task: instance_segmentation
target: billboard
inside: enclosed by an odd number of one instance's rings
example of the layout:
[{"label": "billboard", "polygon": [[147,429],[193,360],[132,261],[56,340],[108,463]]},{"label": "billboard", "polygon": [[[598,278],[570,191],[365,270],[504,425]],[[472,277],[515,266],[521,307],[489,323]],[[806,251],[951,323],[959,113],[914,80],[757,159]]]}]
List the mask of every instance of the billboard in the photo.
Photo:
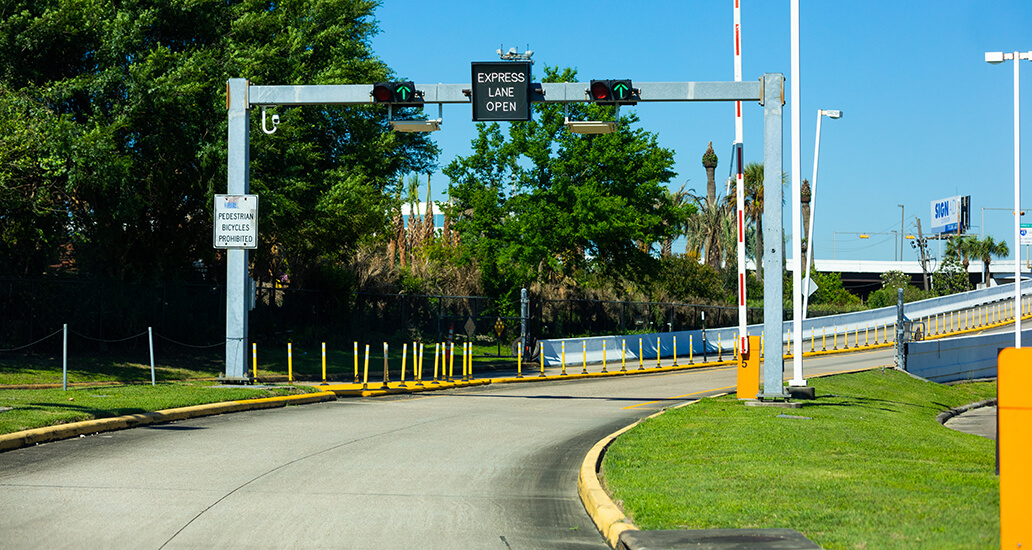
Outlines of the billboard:
[{"label": "billboard", "polygon": [[950,233],[955,233],[959,232],[961,221],[961,208],[962,196],[955,196],[937,200],[931,202],[931,230],[932,234]]}]

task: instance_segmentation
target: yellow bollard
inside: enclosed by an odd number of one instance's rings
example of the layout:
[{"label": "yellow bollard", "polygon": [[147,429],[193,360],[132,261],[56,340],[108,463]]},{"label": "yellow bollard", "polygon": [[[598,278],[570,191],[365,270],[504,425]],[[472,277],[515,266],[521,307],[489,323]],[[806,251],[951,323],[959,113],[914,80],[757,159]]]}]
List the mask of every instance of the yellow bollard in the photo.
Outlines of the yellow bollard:
[{"label": "yellow bollard", "polygon": [[471,382],[474,378],[473,365],[474,354],[474,350],[473,343],[470,341],[469,346],[468,375]]},{"label": "yellow bollard", "polygon": [[810,334],[811,344],[811,348],[810,352],[813,353],[815,352],[814,345],[815,347],[815,343],[814,330],[812,326],[811,328]]},{"label": "yellow bollard", "polygon": [[588,374],[586,363],[586,340],[582,340],[582,374]]},{"label": "yellow bollard", "polygon": [[693,335],[689,335],[689,365],[693,365],[694,364],[693,359],[694,348],[693,343]]},{"label": "yellow bollard", "polygon": [[677,339],[675,334],[673,337],[673,366],[677,368]]},{"label": "yellow bollard", "polygon": [[387,342],[384,342],[383,349],[383,381],[380,389],[389,389],[388,358],[388,346]]},{"label": "yellow bollard", "polygon": [[835,331],[833,335],[833,350],[837,350],[837,331]]},{"label": "yellow bollard", "polygon": [[454,381],[454,341],[449,343],[449,347],[447,359],[448,367],[448,372],[447,381],[450,382]]},{"label": "yellow bollard", "polygon": [[723,361],[722,356],[722,351],[721,334],[718,333],[718,357],[717,362],[722,362]]},{"label": "yellow bollard", "polygon": [[645,370],[645,339],[640,337],[638,339],[638,370]]},{"label": "yellow bollard", "polygon": [[[399,387],[407,387],[405,380],[405,375],[407,360],[407,353],[408,347],[407,343],[403,343],[403,356],[401,364],[401,371]],[[415,349],[413,349],[413,357],[415,360]],[[415,369],[413,367],[413,372]]]},{"label": "yellow bollard", "polygon": [[626,341],[625,337],[622,341],[621,367],[621,372],[626,372]]},{"label": "yellow bollard", "polygon": [[368,381],[369,359],[369,346],[367,343],[365,346],[364,370],[363,373],[363,385],[362,389],[364,390],[368,388]]},{"label": "yellow bollard", "polygon": [[253,342],[252,346],[253,364],[253,378],[256,383],[258,378],[257,369],[257,344]]},{"label": "yellow bollard", "polygon": [[327,376],[326,371],[326,346],[325,342],[322,342],[322,384],[325,385]]},{"label": "yellow bollard", "polygon": [[869,347],[870,343],[869,342],[869,333],[870,327],[866,326],[865,327],[865,342],[864,347]]},{"label": "yellow bollard", "polygon": [[[419,344],[419,350],[418,359],[414,358],[414,368],[416,368],[416,372],[415,376],[416,380],[415,386],[420,387],[424,385],[422,381],[424,350],[424,345],[421,341]],[[415,341],[413,344],[413,348],[415,351]]]},{"label": "yellow bollard", "polygon": [[434,359],[434,364],[433,379],[432,384],[437,385],[439,384],[439,368],[440,344],[435,342]]},{"label": "yellow bollard", "polygon": [[[792,335],[791,329],[787,334],[787,351],[783,354],[791,357],[793,350],[792,343],[791,339]],[[719,341],[719,334],[718,336],[718,343]]]},{"label": "yellow bollard", "polygon": [[358,343],[356,340],[354,343],[354,376],[353,383],[358,384],[359,382],[359,350]]},{"label": "yellow bollard", "polygon": [[288,343],[288,382],[293,383],[292,357],[292,343]]},{"label": "yellow bollard", "polygon": [[826,327],[822,327],[822,351],[826,351]]},{"label": "yellow bollard", "polygon": [[854,337],[854,349],[859,347],[858,329],[858,325],[855,326]]},{"label": "yellow bollard", "polygon": [[564,340],[561,344],[561,371],[560,376],[567,376],[566,369],[565,343]]},{"label": "yellow bollard", "polygon": [[518,348],[517,363],[517,378],[523,378],[522,371],[522,345]]},{"label": "yellow bollard", "polygon": [[541,349],[539,354],[540,366],[540,376],[538,377],[545,377],[545,368],[544,359],[543,346],[541,346]]},{"label": "yellow bollard", "polygon": [[603,348],[603,363],[601,373],[607,373],[607,344],[606,340],[602,340]]},{"label": "yellow bollard", "polygon": [[656,367],[657,369],[661,367],[660,359],[661,353],[661,341],[660,337],[657,337],[657,345],[656,352],[657,350]]}]

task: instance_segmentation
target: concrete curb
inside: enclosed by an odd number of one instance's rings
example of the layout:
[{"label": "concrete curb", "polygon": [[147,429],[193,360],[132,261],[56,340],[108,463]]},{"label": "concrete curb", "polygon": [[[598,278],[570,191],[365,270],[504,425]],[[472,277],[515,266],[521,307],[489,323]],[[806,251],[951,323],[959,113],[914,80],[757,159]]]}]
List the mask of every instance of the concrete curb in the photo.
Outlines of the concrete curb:
[{"label": "concrete curb", "polygon": [[300,395],[275,397],[207,404],[108,418],[97,419],[53,426],[0,435],[0,452],[85,435],[200,417],[252,410],[298,405],[335,400],[337,395],[332,392],[319,392]]},{"label": "concrete curb", "polygon": [[617,548],[619,541],[620,534],[626,530],[639,530],[623,513],[602,487],[597,475],[602,458],[607,447],[620,435],[628,431],[641,422],[640,420],[607,436],[595,444],[583,460],[578,477],[578,493],[586,510],[597,528],[611,548]]},{"label": "concrete curb", "polygon": [[971,410],[986,407],[997,406],[997,398],[991,398],[989,399],[972,403],[948,410],[938,414],[936,420],[943,425],[952,418],[960,415]]}]

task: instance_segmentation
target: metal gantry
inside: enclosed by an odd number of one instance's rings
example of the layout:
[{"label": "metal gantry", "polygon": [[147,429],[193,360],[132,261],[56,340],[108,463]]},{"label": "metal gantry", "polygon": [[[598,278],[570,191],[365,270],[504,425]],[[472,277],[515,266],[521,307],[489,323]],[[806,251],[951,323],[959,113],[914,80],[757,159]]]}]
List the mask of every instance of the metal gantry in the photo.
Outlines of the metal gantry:
[{"label": "metal gantry", "polygon": [[[375,103],[372,97],[373,84],[277,86],[252,85],[245,79],[229,79],[227,86],[228,130],[228,170],[227,193],[243,195],[249,193],[249,115],[251,108],[274,105],[294,106],[311,105],[363,105]],[[755,101],[764,107],[764,168],[766,181],[780,181],[783,163],[782,147],[783,133],[782,115],[785,94],[784,77],[779,73],[769,73],[752,82],[635,82],[636,102]],[[783,310],[782,297],[782,187],[774,184],[765,190],[764,223],[764,240],[768,245],[763,255],[765,295],[765,347],[768,351],[765,360],[762,398],[781,399],[787,396],[783,388],[782,325]],[[247,319],[248,251],[243,249],[228,249],[227,254],[226,378],[245,378],[247,364],[246,343],[248,331]],[[590,101],[585,83],[530,83],[530,98],[532,103],[569,103]],[[415,84],[424,104],[472,104],[471,84]]]}]

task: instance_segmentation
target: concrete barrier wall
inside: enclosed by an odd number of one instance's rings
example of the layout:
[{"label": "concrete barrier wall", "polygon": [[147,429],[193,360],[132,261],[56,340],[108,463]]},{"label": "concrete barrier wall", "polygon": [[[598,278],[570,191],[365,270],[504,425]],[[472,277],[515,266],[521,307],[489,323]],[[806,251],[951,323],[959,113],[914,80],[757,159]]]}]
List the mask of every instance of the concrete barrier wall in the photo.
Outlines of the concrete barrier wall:
[{"label": "concrete barrier wall", "polygon": [[[546,366],[561,365],[561,345],[566,341],[566,361],[568,366],[583,363],[582,341],[586,341],[588,363],[600,363],[602,359],[602,341],[606,342],[607,362],[621,361],[621,344],[626,339],[628,361],[638,361],[638,338],[642,339],[643,360],[656,358],[656,338],[660,338],[659,349],[662,357],[674,356],[673,340],[676,335],[678,359],[689,356],[689,342],[694,356],[721,352],[726,358],[733,354],[738,327],[719,327],[706,330],[705,347],[701,330],[567,339],[541,340],[542,351]],[[889,327],[891,341],[895,336],[896,306],[890,306],[878,309],[803,320],[803,336],[819,338],[826,333],[829,340],[835,335]],[[946,311],[961,310],[1012,299],[1014,291],[1014,283],[904,304],[904,315],[914,320]],[[792,328],[792,321],[784,321],[781,340],[786,343]],[[748,335],[762,335],[763,324],[748,325]],[[1032,282],[1025,281],[1021,289],[1024,296],[1032,295]]]},{"label": "concrete barrier wall", "polygon": [[[1005,333],[940,339],[929,341],[907,343],[907,371],[926,379],[940,383],[983,378],[992,378],[997,376],[997,357],[1000,350],[1014,346],[1014,332]],[[1021,333],[1022,346],[1032,345],[1032,328]]]}]

